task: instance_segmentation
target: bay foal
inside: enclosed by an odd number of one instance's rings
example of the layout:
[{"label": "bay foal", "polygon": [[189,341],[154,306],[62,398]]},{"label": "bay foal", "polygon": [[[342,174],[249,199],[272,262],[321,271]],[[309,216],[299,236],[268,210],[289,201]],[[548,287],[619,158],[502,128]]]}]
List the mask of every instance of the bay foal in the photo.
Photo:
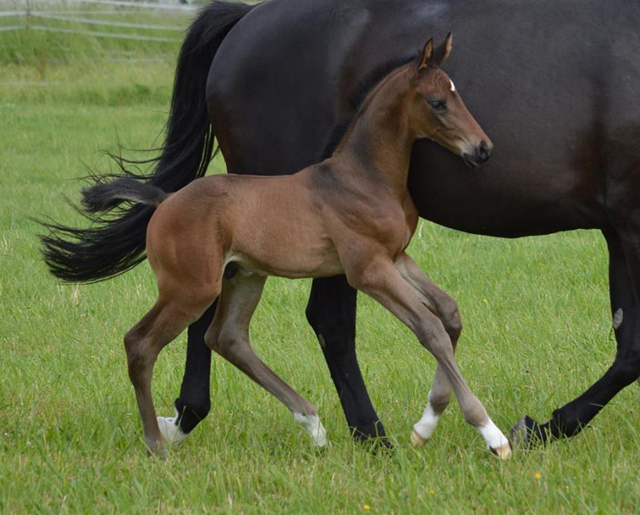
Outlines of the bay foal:
[{"label": "bay foal", "polygon": [[221,175],[199,179],[170,196],[153,186],[126,177],[85,190],[83,203],[92,212],[104,210],[123,200],[158,206],[148,226],[146,250],[160,290],[156,304],[124,337],[130,377],[135,390],[147,445],[154,452],[165,451],[151,395],[152,370],[159,352],[193,322],[219,297],[218,309],[204,340],[210,347],[283,402],[312,437],[316,445],[323,446],[327,437],[314,406],[290,387],[256,356],[249,341],[249,324],[269,274],[290,278],[327,277],[345,273],[350,284],[379,302],[412,330],[439,363],[423,417],[413,428],[412,443],[420,446],[431,436],[453,389],[466,421],[479,430],[490,449],[503,458],[510,456],[509,444],[465,382],[454,359],[454,350],[462,328],[455,301],[437,287],[404,252],[415,230],[419,216],[406,188],[411,150],[415,140],[429,137],[475,166],[488,159],[493,144],[467,110],[451,79],[439,68],[451,51],[452,39],[450,34],[436,56],[430,39],[418,58],[389,72],[369,93],[331,158],[291,176],[269,177]]}]

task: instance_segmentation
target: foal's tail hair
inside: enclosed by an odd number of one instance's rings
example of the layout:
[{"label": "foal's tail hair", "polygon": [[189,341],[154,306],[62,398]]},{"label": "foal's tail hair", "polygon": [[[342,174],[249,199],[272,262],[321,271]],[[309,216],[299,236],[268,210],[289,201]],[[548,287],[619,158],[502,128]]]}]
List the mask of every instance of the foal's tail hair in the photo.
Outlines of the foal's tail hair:
[{"label": "foal's tail hair", "polygon": [[[212,61],[224,38],[239,20],[255,7],[237,2],[214,1],[199,12],[188,30],[178,58],[169,118],[167,123],[165,140],[158,156],[147,160],[130,160],[111,155],[127,177],[131,175],[126,166],[151,165],[150,172],[135,176],[145,183],[144,196],[146,200],[160,200],[160,192],[175,192],[193,180],[204,175],[214,154],[214,134],[209,121],[206,104],[206,83]],[[68,227],[54,222],[42,224],[51,231],[42,238],[44,258],[50,270],[56,277],[69,282],[96,282],[127,272],[145,259],[146,229],[154,210],[152,206],[131,202],[134,189],[126,188],[130,195],[109,195],[119,188],[133,183],[129,179],[99,184],[84,192],[84,214],[92,223],[87,229]],[[152,196],[149,184],[158,188]],[[107,213],[94,214],[106,209]]]},{"label": "foal's tail hair", "polygon": [[115,208],[122,202],[127,201],[135,203],[148,205],[157,206],[166,199],[169,195],[159,188],[131,177],[121,177],[109,182],[103,182],[99,181],[93,186],[82,190],[82,198],[81,203],[86,213],[93,213],[108,212]]}]

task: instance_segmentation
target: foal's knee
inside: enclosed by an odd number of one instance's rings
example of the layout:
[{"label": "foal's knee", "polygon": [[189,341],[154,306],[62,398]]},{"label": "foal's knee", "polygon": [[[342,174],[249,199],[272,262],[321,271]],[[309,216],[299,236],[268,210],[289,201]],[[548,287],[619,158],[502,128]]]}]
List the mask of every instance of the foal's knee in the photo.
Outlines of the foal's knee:
[{"label": "foal's knee", "polygon": [[443,358],[446,356],[453,356],[453,349],[450,337],[443,324],[439,319],[428,323],[422,322],[417,331],[417,335],[421,343],[425,347],[437,358]]},{"label": "foal's knee", "polygon": [[234,329],[227,329],[223,328],[219,330],[209,330],[205,335],[205,343],[216,353],[226,358],[231,357],[241,337]]},{"label": "foal's knee", "polygon": [[457,302],[453,298],[449,298],[439,306],[439,313],[445,329],[454,343],[459,339],[463,328],[461,317],[459,313]]}]

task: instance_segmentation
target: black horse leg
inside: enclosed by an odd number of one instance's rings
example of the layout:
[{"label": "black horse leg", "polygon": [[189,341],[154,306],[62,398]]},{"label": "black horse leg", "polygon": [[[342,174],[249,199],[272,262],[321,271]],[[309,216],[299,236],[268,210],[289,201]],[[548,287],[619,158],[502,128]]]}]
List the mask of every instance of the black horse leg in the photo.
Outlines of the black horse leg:
[{"label": "black horse leg", "polygon": [[615,360],[604,376],[579,397],[566,405],[554,411],[551,419],[542,425],[527,416],[520,420],[511,431],[512,438],[520,443],[527,445],[546,442],[554,439],[573,436],[579,433],[619,391],[630,384],[640,376],[640,306],[639,302],[640,280],[640,237],[635,235],[619,234],[612,231],[606,235],[610,256],[609,268],[611,305],[614,328],[618,346]]},{"label": "black horse leg", "polygon": [[344,275],[330,278],[314,279],[312,289],[306,312],[307,318],[318,338],[345,413],[350,430],[357,441],[366,441],[374,438],[387,447],[391,446],[386,437],[385,431],[371,403],[357,360],[355,346],[356,290],[349,286]]},{"label": "black horse leg", "polygon": [[180,429],[185,433],[189,433],[200,422],[208,415],[210,408],[210,387],[211,351],[204,341],[204,336],[212,321],[215,310],[215,302],[203,315],[200,319],[191,325],[188,330],[188,340],[185,372],[179,396],[174,403],[177,411]]}]

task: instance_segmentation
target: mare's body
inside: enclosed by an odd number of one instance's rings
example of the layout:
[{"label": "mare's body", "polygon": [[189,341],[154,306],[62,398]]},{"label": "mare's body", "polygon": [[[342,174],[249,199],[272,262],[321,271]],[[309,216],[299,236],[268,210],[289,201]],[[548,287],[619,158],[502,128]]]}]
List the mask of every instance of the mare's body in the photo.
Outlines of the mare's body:
[{"label": "mare's body", "polygon": [[[280,0],[252,10],[226,37],[211,66],[207,88],[208,110],[231,172],[273,173],[296,169],[316,160],[333,125],[352,110],[349,100],[359,81],[385,60],[400,55],[426,33],[454,30],[465,45],[447,64],[475,116],[498,144],[494,157],[480,173],[470,173],[459,160],[431,142],[420,143],[414,151],[409,180],[410,193],[422,217],[461,231],[504,237],[519,237],[576,229],[601,229],[609,243],[612,313],[622,309],[624,322],[616,330],[619,353],[608,373],[585,394],[563,408],[543,427],[541,437],[576,434],[617,392],[640,375],[640,97],[637,93],[640,82],[640,32],[640,3],[619,0],[479,1],[363,0],[353,2]],[[354,302],[347,288],[336,281],[315,285],[310,302],[310,322],[329,345],[325,352],[351,425],[369,434],[376,420],[355,367],[352,328]],[[196,330],[189,341],[193,363],[199,360]],[[324,315],[321,310],[339,300],[342,306]],[[297,152],[281,152],[282,144],[296,147]],[[189,370],[183,392],[190,395]],[[176,403],[181,408],[189,403],[185,397]],[[527,420],[528,429],[539,429],[531,420]]]},{"label": "mare's body", "polygon": [[[610,287],[618,351],[611,368],[587,392],[557,411],[542,428],[527,418],[525,429],[537,431],[541,438],[576,435],[621,389],[640,376],[640,97],[637,92],[640,81],[640,3],[626,0],[352,0],[276,0],[254,7],[212,5],[195,22],[186,39],[179,65],[166,145],[151,180],[170,192],[202,173],[212,149],[212,133],[217,136],[231,173],[289,174],[320,160],[333,126],[356,109],[352,98],[359,85],[380,64],[403,56],[427,35],[456,31],[462,47],[447,64],[474,115],[499,145],[490,163],[479,173],[470,172],[460,161],[432,143],[422,141],[413,151],[408,187],[421,217],[462,231],[504,237],[520,237],[582,228],[603,230],[610,251]],[[355,350],[355,292],[342,277],[315,280],[306,315],[318,336],[351,429],[357,437],[385,435],[360,375]],[[61,244],[50,255],[56,274],[68,280],[83,281],[107,278],[138,262],[144,246],[145,211],[133,209],[103,232],[84,234],[111,248],[116,266],[95,267],[85,255],[86,247]],[[209,412],[210,353],[202,339],[214,313],[211,309],[201,321],[191,326],[185,377],[176,406],[181,415],[180,426],[187,433]]]}]

